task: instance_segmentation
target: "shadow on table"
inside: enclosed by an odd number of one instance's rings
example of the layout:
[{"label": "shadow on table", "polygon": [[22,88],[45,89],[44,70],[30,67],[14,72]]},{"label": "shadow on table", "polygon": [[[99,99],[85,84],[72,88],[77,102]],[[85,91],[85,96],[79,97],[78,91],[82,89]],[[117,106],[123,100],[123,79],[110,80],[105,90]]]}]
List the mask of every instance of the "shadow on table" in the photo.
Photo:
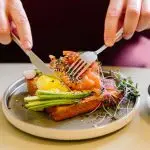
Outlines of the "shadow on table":
[{"label": "shadow on table", "polygon": [[149,107],[145,105],[140,112],[140,116],[142,120],[143,119],[149,126],[150,124],[150,108],[147,108]]},{"label": "shadow on table", "polygon": [[[140,111],[139,116],[140,114],[141,120],[142,118],[144,122],[145,121],[149,126],[150,124],[150,96],[148,94],[147,92],[147,94],[143,96],[143,101],[141,98],[141,106],[143,107],[140,107]],[[146,91],[148,88],[145,88]]]}]

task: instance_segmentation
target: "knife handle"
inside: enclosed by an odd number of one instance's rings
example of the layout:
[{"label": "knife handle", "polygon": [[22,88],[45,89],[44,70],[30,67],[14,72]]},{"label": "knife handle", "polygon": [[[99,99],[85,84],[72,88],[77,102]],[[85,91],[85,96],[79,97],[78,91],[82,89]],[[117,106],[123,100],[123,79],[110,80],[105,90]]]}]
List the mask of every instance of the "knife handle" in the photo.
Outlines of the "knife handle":
[{"label": "knife handle", "polygon": [[25,54],[29,56],[29,54],[31,50],[26,50],[23,48],[21,43],[18,37],[12,32],[11,34],[12,36],[13,41],[25,52]]},{"label": "knife handle", "polygon": [[23,48],[19,39],[14,33],[10,33],[12,34],[12,38],[15,43],[20,47],[29,58],[32,64],[36,66],[36,68],[37,68],[42,72],[46,74],[49,74],[54,76],[59,79],[61,78],[59,77],[58,76],[55,72],[55,70],[47,66],[32,50],[26,50]]}]

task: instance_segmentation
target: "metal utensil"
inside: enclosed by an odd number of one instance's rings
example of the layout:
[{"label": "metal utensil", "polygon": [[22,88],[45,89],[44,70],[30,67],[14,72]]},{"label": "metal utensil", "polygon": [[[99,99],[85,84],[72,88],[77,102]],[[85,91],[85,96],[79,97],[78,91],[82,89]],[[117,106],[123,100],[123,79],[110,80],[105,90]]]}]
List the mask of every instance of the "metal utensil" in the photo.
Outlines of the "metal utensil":
[{"label": "metal utensil", "polygon": [[147,103],[149,109],[150,107],[150,84],[148,87],[148,92]]},{"label": "metal utensil", "polygon": [[[81,54],[80,55],[78,59],[70,66],[67,72],[70,76],[75,77],[77,79],[86,71],[93,62],[97,60],[98,56],[98,54],[99,54],[107,48],[106,44],[105,46],[104,44],[102,47],[95,51],[94,52],[90,51],[85,52]],[[123,33],[123,28],[121,28],[116,35],[116,41],[118,41],[121,37]]]},{"label": "metal utensil", "polygon": [[150,96],[150,84],[148,87],[148,93]]},{"label": "metal utensil", "polygon": [[10,34],[12,34],[12,38],[15,43],[22,49],[29,58],[32,64],[34,64],[38,70],[39,69],[43,74],[52,75],[53,75],[57,77],[55,73],[54,69],[50,68],[47,66],[46,65],[32,50],[25,50],[22,46],[20,41],[17,36],[13,33]]},{"label": "metal utensil", "polygon": [[[50,75],[58,79],[63,83],[64,83],[60,77],[55,71],[55,70],[47,66],[46,65],[32,50],[25,50],[22,46],[20,41],[17,36],[13,33],[10,34],[12,34],[12,38],[15,43],[22,49],[29,58],[32,64],[36,66],[36,68],[40,70],[43,74],[48,75]],[[69,90],[71,89],[66,85],[66,86],[68,89]]]}]

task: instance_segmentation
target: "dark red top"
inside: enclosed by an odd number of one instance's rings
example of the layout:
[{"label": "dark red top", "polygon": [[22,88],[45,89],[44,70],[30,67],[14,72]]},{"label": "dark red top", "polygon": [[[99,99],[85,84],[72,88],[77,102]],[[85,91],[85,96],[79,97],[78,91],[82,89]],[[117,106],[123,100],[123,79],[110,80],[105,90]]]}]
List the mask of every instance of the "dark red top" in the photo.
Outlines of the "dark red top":
[{"label": "dark red top", "polygon": [[[104,42],[103,40],[104,28],[104,22],[109,0],[46,0],[38,1],[36,0],[23,0],[23,4],[26,11],[31,24],[34,45],[33,49],[41,58],[47,62],[49,60],[48,55],[51,54],[60,55],[63,49],[90,50],[95,50],[102,46]],[[150,42],[148,38],[150,32],[143,33],[138,33],[129,41],[122,40],[112,48],[107,49],[100,55],[100,59],[104,65],[115,65],[138,66],[150,66],[150,60],[149,62],[150,55],[150,51],[148,47],[150,47]],[[10,46],[0,46],[0,61],[26,61],[29,59],[19,49],[13,42]]]}]

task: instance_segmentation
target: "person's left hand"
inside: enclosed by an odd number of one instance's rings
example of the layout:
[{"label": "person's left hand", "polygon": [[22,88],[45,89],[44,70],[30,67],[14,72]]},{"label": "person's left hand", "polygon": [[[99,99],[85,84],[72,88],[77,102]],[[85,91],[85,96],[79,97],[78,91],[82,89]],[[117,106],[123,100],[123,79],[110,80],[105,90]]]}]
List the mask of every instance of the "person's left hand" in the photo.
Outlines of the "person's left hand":
[{"label": "person's left hand", "polygon": [[133,35],[135,31],[141,32],[142,31],[148,29],[150,29],[150,0],[110,0],[110,2],[107,13],[105,21],[104,42],[105,41],[106,46],[113,46],[115,42],[116,32],[117,34],[118,29],[122,27],[123,25],[124,31],[123,37],[126,39],[130,39]]}]

